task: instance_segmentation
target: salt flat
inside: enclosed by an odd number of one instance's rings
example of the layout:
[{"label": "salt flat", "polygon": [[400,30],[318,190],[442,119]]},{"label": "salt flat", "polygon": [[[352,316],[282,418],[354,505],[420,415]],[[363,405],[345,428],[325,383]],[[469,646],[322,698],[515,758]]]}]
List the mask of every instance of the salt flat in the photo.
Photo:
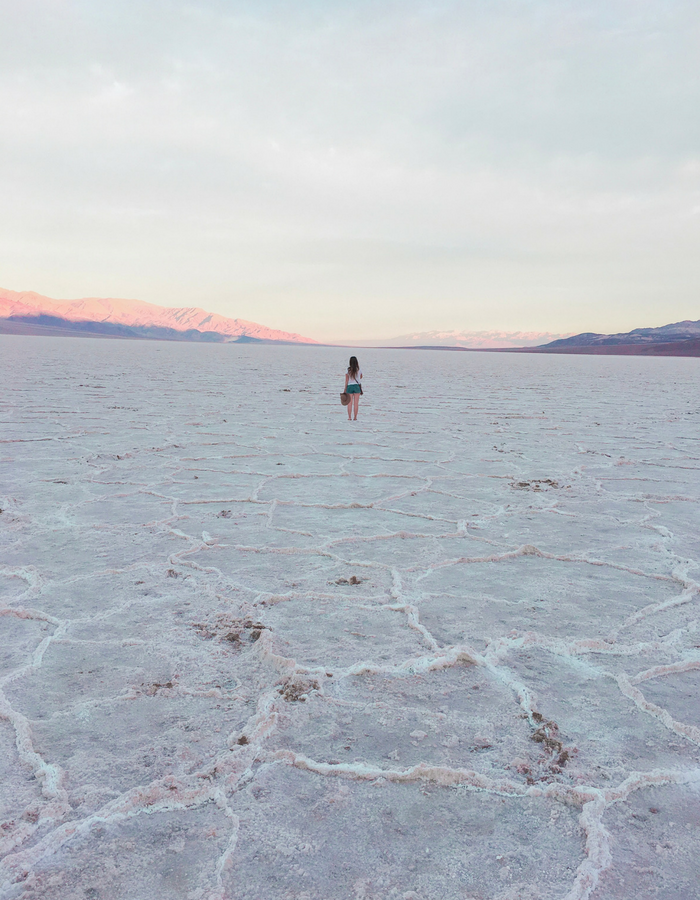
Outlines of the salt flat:
[{"label": "salt flat", "polygon": [[559,900],[697,897],[700,874],[700,635],[698,624],[700,489],[700,370],[697,360],[358,351],[367,382],[358,423],[349,423],[338,401],[347,352],[327,348],[173,344],[1,336],[0,422],[0,896],[9,900],[240,900]]}]

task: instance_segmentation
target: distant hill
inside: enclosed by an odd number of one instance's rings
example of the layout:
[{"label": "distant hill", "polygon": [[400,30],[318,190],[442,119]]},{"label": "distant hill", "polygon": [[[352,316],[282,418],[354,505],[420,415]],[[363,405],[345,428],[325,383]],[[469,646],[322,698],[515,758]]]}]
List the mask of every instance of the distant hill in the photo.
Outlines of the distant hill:
[{"label": "distant hill", "polygon": [[608,334],[584,333],[553,341],[538,347],[540,351],[597,352],[618,352],[624,347],[637,348],[637,352],[659,353],[660,345],[688,345],[687,349],[691,349],[692,344],[700,342],[700,320],[679,322],[655,328],[639,328],[626,333]]},{"label": "distant hill", "polygon": [[277,330],[241,319],[233,319],[207,312],[200,308],[170,308],[136,300],[93,298],[70,300],[57,300],[31,292],[16,292],[0,288],[0,333],[99,336],[103,337],[190,341],[227,342],[243,339],[252,339],[263,342],[316,344],[313,340],[300,335]]},{"label": "distant hill", "polygon": [[542,332],[472,331],[443,331],[415,332],[390,339],[362,341],[362,346],[372,347],[433,348],[433,347],[475,349],[499,349],[538,346],[544,341],[568,336],[570,332],[564,335]]}]

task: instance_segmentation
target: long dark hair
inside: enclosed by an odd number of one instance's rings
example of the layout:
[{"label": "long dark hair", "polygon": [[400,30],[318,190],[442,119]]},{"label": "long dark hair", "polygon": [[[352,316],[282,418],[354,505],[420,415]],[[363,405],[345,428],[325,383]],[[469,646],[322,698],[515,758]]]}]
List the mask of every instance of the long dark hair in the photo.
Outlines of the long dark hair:
[{"label": "long dark hair", "polygon": [[356,378],[359,371],[359,363],[356,357],[352,356],[349,361],[348,373],[352,378]]}]

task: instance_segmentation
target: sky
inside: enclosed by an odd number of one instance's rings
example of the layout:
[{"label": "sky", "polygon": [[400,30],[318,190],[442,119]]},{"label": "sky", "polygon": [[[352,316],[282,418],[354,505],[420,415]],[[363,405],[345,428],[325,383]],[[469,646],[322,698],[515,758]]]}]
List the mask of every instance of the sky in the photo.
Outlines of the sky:
[{"label": "sky", "polygon": [[167,306],[195,306],[326,341],[373,339],[430,331],[615,332],[700,317],[700,3],[671,0],[606,0],[599,2],[364,0],[204,0],[0,0],[0,287],[64,298],[91,296],[136,298]]}]

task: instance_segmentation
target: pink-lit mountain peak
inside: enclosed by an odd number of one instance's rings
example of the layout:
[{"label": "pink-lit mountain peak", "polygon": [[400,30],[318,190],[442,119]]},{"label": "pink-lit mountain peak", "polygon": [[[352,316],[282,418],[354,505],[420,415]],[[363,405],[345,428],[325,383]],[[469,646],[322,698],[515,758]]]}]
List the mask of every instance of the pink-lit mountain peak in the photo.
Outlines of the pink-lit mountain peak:
[{"label": "pink-lit mountain peak", "polygon": [[71,300],[58,300],[30,292],[16,292],[0,288],[0,318],[50,316],[73,322],[97,322],[136,327],[149,327],[168,328],[184,332],[192,329],[203,332],[215,332],[233,338],[247,336],[262,340],[285,341],[299,343],[317,343],[311,339],[294,333],[288,333],[245,320],[228,318],[196,307],[178,308],[164,307],[138,300],[107,298],[86,298]]}]

